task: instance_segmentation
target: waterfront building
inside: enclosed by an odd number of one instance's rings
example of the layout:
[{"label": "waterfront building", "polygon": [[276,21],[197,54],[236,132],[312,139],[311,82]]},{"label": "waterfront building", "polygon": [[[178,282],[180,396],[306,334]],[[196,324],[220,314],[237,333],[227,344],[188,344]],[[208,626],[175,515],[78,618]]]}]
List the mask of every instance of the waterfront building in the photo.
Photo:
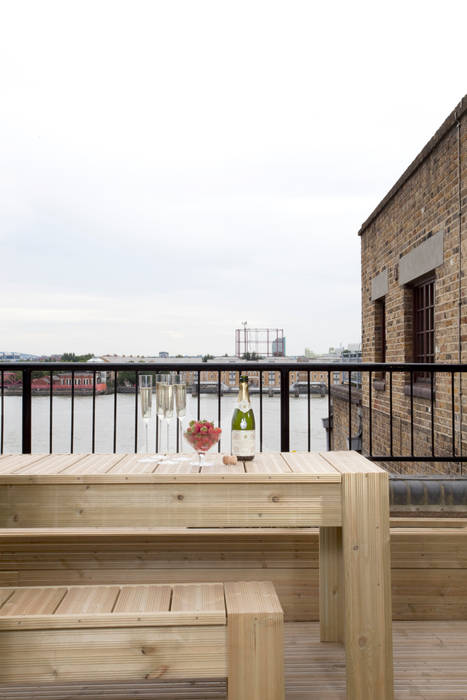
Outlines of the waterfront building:
[{"label": "waterfront building", "polygon": [[[364,362],[409,362],[464,363],[467,355],[467,249],[466,203],[467,199],[467,95],[461,101],[363,224],[360,230],[362,256],[362,358]],[[406,373],[393,374],[392,434],[394,455],[410,454],[410,375]],[[448,455],[452,448],[450,375],[437,373],[434,380],[433,424],[436,456]],[[415,454],[431,454],[432,417],[431,400],[431,380],[429,374],[419,373],[414,376],[413,394],[415,426]],[[390,454],[389,388],[387,375],[380,373],[374,377],[372,388],[372,454]],[[461,375],[455,375],[455,441],[457,454],[466,453],[466,436],[467,398]],[[362,426],[363,452],[369,452],[369,385],[365,377],[360,398],[355,393],[354,430]],[[459,465],[452,463],[399,463],[397,468],[407,472],[459,472]],[[348,406],[336,399],[334,403],[334,448],[343,447],[345,438],[337,431],[338,413],[348,414]]]}]

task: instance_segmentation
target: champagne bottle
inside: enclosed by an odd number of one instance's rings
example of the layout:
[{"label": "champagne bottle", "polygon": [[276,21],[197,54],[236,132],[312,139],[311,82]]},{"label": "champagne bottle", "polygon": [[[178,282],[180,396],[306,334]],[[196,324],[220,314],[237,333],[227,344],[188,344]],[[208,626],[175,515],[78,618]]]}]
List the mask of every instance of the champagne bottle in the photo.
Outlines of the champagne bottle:
[{"label": "champagne bottle", "polygon": [[242,375],[240,378],[239,391],[237,403],[232,416],[232,425],[231,442],[232,454],[237,456],[241,460],[253,460],[255,452],[255,420],[253,411],[250,400],[248,386],[248,376]]}]

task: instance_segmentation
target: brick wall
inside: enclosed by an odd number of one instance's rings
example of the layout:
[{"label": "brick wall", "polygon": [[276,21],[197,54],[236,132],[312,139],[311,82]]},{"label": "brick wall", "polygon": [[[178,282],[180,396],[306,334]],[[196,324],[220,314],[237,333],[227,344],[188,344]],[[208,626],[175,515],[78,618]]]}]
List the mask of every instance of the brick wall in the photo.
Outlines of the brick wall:
[{"label": "brick wall", "polygon": [[[362,301],[362,358],[364,362],[381,361],[381,321],[377,302],[371,300],[372,280],[386,269],[388,276],[388,291],[385,297],[386,362],[413,362],[412,331],[413,292],[410,286],[401,286],[399,279],[399,259],[440,231],[444,231],[444,260],[435,270],[435,363],[465,362],[467,355],[467,232],[466,213],[467,191],[467,100],[465,97],[361,229]],[[410,399],[406,388],[410,379],[406,372],[393,375],[393,438],[394,454],[410,454]],[[451,380],[449,375],[437,374],[435,382],[434,421],[435,433],[435,455],[448,454],[452,446],[451,413]],[[389,453],[389,377],[379,376],[373,386],[372,453]],[[432,411],[430,398],[414,396],[414,455],[431,454],[431,433]],[[462,400],[463,420],[461,445],[459,375],[455,376],[455,414],[456,450],[467,454],[467,373],[462,383]],[[364,374],[362,391],[363,433],[363,453],[369,453],[369,380]],[[416,472],[459,471],[455,464],[407,464],[391,466],[396,471]],[[459,330],[459,304],[462,325]],[[459,355],[459,334],[462,348]]]}]

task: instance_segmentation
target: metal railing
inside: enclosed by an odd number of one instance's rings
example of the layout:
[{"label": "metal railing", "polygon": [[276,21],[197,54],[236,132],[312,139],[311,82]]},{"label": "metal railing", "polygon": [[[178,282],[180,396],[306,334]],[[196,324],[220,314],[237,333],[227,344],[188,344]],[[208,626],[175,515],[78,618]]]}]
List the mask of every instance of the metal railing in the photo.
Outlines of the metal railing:
[{"label": "metal railing", "polygon": [[[75,373],[80,372],[92,373],[93,377],[91,393],[92,399],[91,449],[94,454],[96,446],[96,376],[104,371],[113,375],[113,452],[117,450],[118,372],[134,373],[134,452],[138,451],[138,378],[140,374],[167,372],[188,372],[196,374],[197,417],[200,418],[201,372],[217,372],[217,416],[220,425],[222,410],[221,372],[257,372],[259,383],[259,448],[263,451],[263,397],[265,392],[263,372],[278,372],[280,376],[280,449],[285,452],[290,451],[290,372],[307,373],[307,450],[311,451],[311,373],[321,372],[326,374],[328,414],[331,425],[333,412],[333,372],[347,372],[348,382],[341,386],[340,393],[344,392],[348,402],[347,415],[347,448],[352,448],[352,400],[356,391],[352,376],[361,376],[363,380],[363,396],[362,409],[368,412],[366,423],[368,434],[365,440],[365,454],[374,461],[395,462],[467,462],[467,456],[462,455],[462,440],[456,445],[462,425],[462,376],[467,370],[467,365],[458,364],[354,363],[344,362],[334,363],[249,362],[240,360],[236,362],[203,362],[185,363],[181,362],[145,363],[62,363],[0,362],[0,455],[4,450],[4,435],[5,397],[9,392],[4,376],[8,372],[22,372],[21,391],[22,400],[21,443],[22,453],[30,453],[32,448],[32,380],[34,372],[46,373],[50,382],[49,415],[49,451],[53,453],[54,439],[53,430],[54,408],[53,375],[64,371],[71,375],[70,394],[71,407],[70,422],[70,452],[74,452],[75,420]],[[408,398],[409,413],[410,449],[408,454],[394,454],[394,396],[400,396],[400,387],[394,390],[393,374],[403,374],[405,378],[405,394]],[[389,438],[386,453],[378,454],[373,451],[374,438],[375,381],[384,377],[389,376],[387,398],[389,429]],[[444,421],[446,435],[449,440],[450,450],[444,449],[442,455],[436,453],[435,446],[436,406],[435,378],[438,374],[449,378],[449,410],[444,400],[444,415],[448,412],[451,418]],[[431,447],[428,454],[415,454],[414,431],[418,428],[414,410],[415,401],[420,399],[420,384],[415,381],[422,372],[430,377],[428,384],[424,384],[422,400],[430,415]],[[333,449],[332,429],[327,449]],[[156,451],[158,447],[159,432],[156,420]],[[456,431],[456,400],[459,426]],[[458,388],[456,392],[456,375],[458,375]],[[177,450],[179,445],[177,433]]]}]

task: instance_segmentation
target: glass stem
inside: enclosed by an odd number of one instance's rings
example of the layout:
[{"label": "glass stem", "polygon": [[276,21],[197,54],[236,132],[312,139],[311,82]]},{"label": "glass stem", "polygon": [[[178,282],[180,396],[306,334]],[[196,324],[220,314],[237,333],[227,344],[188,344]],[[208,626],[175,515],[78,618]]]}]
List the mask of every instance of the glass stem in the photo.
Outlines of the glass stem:
[{"label": "glass stem", "polygon": [[149,426],[149,422],[147,419],[144,421],[145,425],[145,453],[148,454],[149,452],[148,433]]},{"label": "glass stem", "polygon": [[167,420],[167,454],[169,454],[169,420]]}]

